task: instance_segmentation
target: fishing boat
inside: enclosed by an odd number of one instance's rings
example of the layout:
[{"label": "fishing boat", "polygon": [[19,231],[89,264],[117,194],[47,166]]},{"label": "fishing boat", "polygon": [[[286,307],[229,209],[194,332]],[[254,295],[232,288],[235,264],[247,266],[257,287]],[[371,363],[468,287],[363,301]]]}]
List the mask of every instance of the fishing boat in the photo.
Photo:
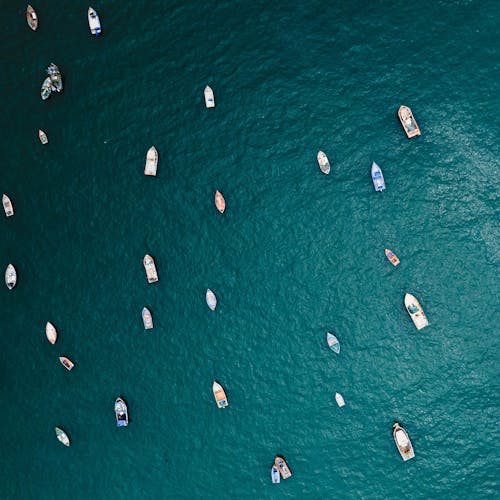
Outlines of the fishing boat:
[{"label": "fishing boat", "polygon": [[317,154],[317,159],[319,166],[321,170],[324,174],[329,174],[330,172],[330,164],[328,158],[324,152],[320,150]]},{"label": "fishing boat", "polygon": [[214,293],[214,292],[209,289],[207,289],[206,294],[206,301],[209,308],[213,311],[216,309],[217,303],[217,299]]},{"label": "fishing boat", "polygon": [[345,406],[345,401],[343,397],[340,393],[336,393],[335,395],[335,399],[337,403],[338,406],[341,407]]},{"label": "fishing boat", "polygon": [[58,334],[56,329],[52,323],[47,321],[45,330],[47,339],[51,344],[55,344],[57,340]]},{"label": "fishing boat", "polygon": [[63,86],[61,74],[58,67],[52,62],[47,69],[47,74],[49,75],[51,86],[51,90],[54,91],[60,92],[63,90]]},{"label": "fishing boat", "polygon": [[59,357],[59,360],[64,367],[69,371],[73,369],[74,365],[74,363],[66,357],[61,357],[63,356]]},{"label": "fishing boat", "polygon": [[150,255],[146,254],[143,260],[143,264],[146,271],[148,283],[158,282],[158,277],[154,260]]},{"label": "fishing boat", "polygon": [[280,483],[280,475],[278,467],[275,465],[273,465],[271,469],[271,473],[272,483],[275,484]]},{"label": "fishing boat", "polygon": [[147,307],[144,307],[142,311],[142,316],[144,327],[146,330],[151,329],[153,328],[153,324],[152,315],[150,311]]},{"label": "fishing boat", "polygon": [[128,409],[126,404],[122,398],[118,397],[115,401],[114,407],[116,419],[116,423],[118,427],[124,426],[128,426],[129,421],[128,416]]},{"label": "fishing boat", "polygon": [[406,309],[417,329],[420,330],[429,325],[427,318],[419,302],[412,294],[406,293],[404,299]]},{"label": "fishing boat", "polygon": [[43,82],[41,88],[41,96],[42,100],[47,100],[49,96],[50,97],[52,90],[52,86],[50,77],[47,77]]},{"label": "fishing boat", "polygon": [[283,479],[288,479],[292,474],[284,458],[280,456],[277,455],[275,458],[275,465],[278,469]]},{"label": "fishing boat", "polygon": [[3,194],[2,198],[2,202],[5,213],[7,217],[13,216],[14,212],[13,205],[9,197],[5,194]]},{"label": "fishing boat", "polygon": [[59,441],[66,446],[70,446],[70,441],[68,436],[65,431],[58,427],[55,427],[55,430],[56,436]]},{"label": "fishing boat", "polygon": [[400,261],[398,257],[389,249],[385,249],[385,254],[388,260],[395,266],[399,265]]},{"label": "fishing boat", "polygon": [[44,145],[48,143],[48,138],[46,134],[43,130],[39,129],[38,134],[40,142]]},{"label": "fishing boat", "polygon": [[145,165],[144,174],[148,176],[156,176],[157,172],[158,154],[156,149],[153,145],[147,152]]},{"label": "fishing boat", "polygon": [[91,7],[89,7],[88,10],[88,21],[90,30],[92,35],[98,36],[101,32],[101,27],[99,18],[96,11]]},{"label": "fishing boat", "polygon": [[327,343],[330,349],[337,354],[341,353],[340,352],[340,344],[336,336],[329,332],[328,331],[326,336],[327,340]]},{"label": "fishing boat", "polygon": [[224,408],[228,406],[228,403],[227,398],[225,392],[223,388],[218,382],[214,381],[213,384],[212,388],[213,394],[219,408]]},{"label": "fishing boat", "polygon": [[13,289],[17,282],[17,273],[13,265],[12,264],[8,264],[8,265],[5,272],[5,283],[9,290]]},{"label": "fishing boat", "polygon": [[402,125],[408,138],[410,138],[421,135],[420,129],[414,117],[410,108],[404,105],[399,108],[398,113],[399,118]]},{"label": "fishing boat", "polygon": [[38,27],[38,18],[36,13],[32,6],[28,4],[26,12],[26,16],[27,22],[30,28],[34,31],[36,31]]},{"label": "fishing boat", "polygon": [[375,190],[380,192],[384,190],[385,190],[385,183],[382,171],[380,167],[374,162],[373,161],[371,168],[371,175]]},{"label": "fishing boat", "polygon": [[204,94],[205,102],[207,108],[211,108],[215,107],[214,93],[210,86],[206,86],[204,90]]},{"label": "fishing boat", "polygon": [[414,457],[415,455],[412,444],[406,431],[398,422],[394,422],[393,427],[393,437],[396,445],[401,456],[404,462]]},{"label": "fishing boat", "polygon": [[220,213],[224,213],[226,205],[225,200],[222,194],[217,190],[215,194],[215,205],[218,210]]}]

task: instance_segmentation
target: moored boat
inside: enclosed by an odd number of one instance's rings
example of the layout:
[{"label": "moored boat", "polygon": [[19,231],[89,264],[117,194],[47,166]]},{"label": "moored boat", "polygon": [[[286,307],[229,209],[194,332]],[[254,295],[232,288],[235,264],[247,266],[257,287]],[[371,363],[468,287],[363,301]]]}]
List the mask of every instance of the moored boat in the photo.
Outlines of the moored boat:
[{"label": "moored boat", "polygon": [[69,371],[73,369],[74,365],[74,364],[69,358],[61,356],[60,358],[59,356],[59,360],[64,367]]},{"label": "moored boat", "polygon": [[335,399],[337,403],[338,406],[341,407],[345,406],[345,401],[343,397],[340,393],[336,393],[335,395]]},{"label": "moored boat", "polygon": [[54,91],[61,92],[63,89],[62,77],[58,67],[52,62],[47,69],[47,74],[49,75],[51,86],[51,90]]},{"label": "moored boat", "polygon": [[400,261],[398,257],[389,249],[385,249],[385,254],[388,260],[395,266],[399,265]]},{"label": "moored boat", "polygon": [[412,444],[406,431],[398,422],[394,422],[393,427],[393,437],[396,445],[401,456],[404,461],[414,458],[415,455]]},{"label": "moored boat", "polygon": [[212,388],[213,394],[219,408],[224,408],[228,406],[228,403],[227,398],[225,392],[223,388],[218,382],[214,381],[213,384]]},{"label": "moored boat", "polygon": [[425,314],[422,307],[417,299],[412,295],[406,292],[404,299],[405,306],[414,324],[419,331],[430,324],[429,323]]},{"label": "moored boat", "polygon": [[154,260],[150,255],[146,254],[143,260],[143,264],[146,271],[148,283],[158,282],[158,277]]},{"label": "moored boat", "polygon": [[276,455],[275,460],[275,465],[278,469],[283,479],[288,479],[292,474],[285,459],[281,456]]},{"label": "moored boat", "polygon": [[5,194],[3,194],[2,198],[2,202],[5,213],[7,217],[13,216],[14,212],[13,205],[9,197]]},{"label": "moored boat", "polygon": [[42,100],[47,100],[49,96],[50,97],[52,90],[52,86],[50,77],[46,77],[42,84],[41,89],[41,96]]},{"label": "moored boat", "polygon": [[96,11],[91,7],[89,5],[88,12],[88,21],[90,30],[92,35],[98,36],[101,32],[101,26],[99,18]]},{"label": "moored boat", "polygon": [[222,194],[217,190],[215,194],[215,203],[216,207],[220,213],[224,213],[226,206],[225,200]]},{"label": "moored boat", "polygon": [[211,108],[215,107],[214,93],[210,86],[206,86],[204,90],[204,95],[206,106],[207,108]]},{"label": "moored boat", "polygon": [[340,352],[340,344],[336,336],[329,332],[328,331],[326,336],[327,340],[327,343],[330,349],[337,354],[341,353]]},{"label": "moored boat", "polygon": [[43,130],[39,129],[38,134],[40,142],[44,145],[48,143],[48,138],[46,134]]},{"label": "moored boat", "polygon": [[317,154],[317,159],[319,166],[320,170],[325,174],[329,174],[330,172],[330,164],[328,158],[324,152],[320,150]]},{"label": "moored boat", "polygon": [[410,108],[406,106],[402,105],[398,111],[398,116],[408,138],[410,138],[421,135],[421,132],[417,123],[414,117]]},{"label": "moored boat", "polygon": [[150,311],[147,307],[144,307],[142,311],[142,316],[144,327],[147,331],[147,329],[151,329],[153,328],[153,324],[152,315]]},{"label": "moored boat", "polygon": [[55,427],[55,430],[56,436],[59,441],[66,446],[70,446],[70,441],[68,436],[65,431],[58,427]]},{"label": "moored boat", "polygon": [[271,470],[271,474],[272,482],[273,483],[275,484],[280,483],[280,475],[278,467],[275,465],[273,465]]},{"label": "moored boat", "polygon": [[58,334],[56,329],[52,323],[47,321],[45,330],[47,339],[51,344],[55,344],[57,340]]},{"label": "moored boat", "polygon": [[375,190],[377,191],[381,191],[385,190],[385,182],[381,168],[374,162],[372,162],[371,171],[371,175]]},{"label": "moored boat", "polygon": [[148,151],[146,157],[146,161],[145,165],[144,174],[148,176],[156,176],[157,172],[158,154],[156,149],[153,145]]},{"label": "moored boat", "polygon": [[213,311],[216,309],[217,304],[217,300],[216,296],[212,290],[208,289],[207,288],[206,295],[206,301],[209,308]]},{"label": "moored boat", "polygon": [[13,289],[17,282],[17,273],[13,265],[9,263],[6,269],[5,274],[5,281],[6,285],[9,290]]},{"label": "moored boat", "polygon": [[115,401],[114,407],[116,419],[116,423],[118,427],[124,426],[128,426],[129,421],[128,416],[128,409],[126,404],[122,398],[118,397]]},{"label": "moored boat", "polygon": [[31,5],[28,4],[26,12],[26,16],[27,22],[30,28],[34,31],[36,31],[38,27],[38,18],[36,13],[34,9]]}]

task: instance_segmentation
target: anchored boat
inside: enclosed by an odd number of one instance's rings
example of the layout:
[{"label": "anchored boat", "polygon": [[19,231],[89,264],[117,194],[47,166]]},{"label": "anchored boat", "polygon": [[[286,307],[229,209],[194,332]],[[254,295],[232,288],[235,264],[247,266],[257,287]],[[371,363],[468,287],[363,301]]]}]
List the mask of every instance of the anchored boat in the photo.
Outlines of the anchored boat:
[{"label": "anchored boat", "polygon": [[68,436],[61,428],[57,427],[55,427],[55,430],[56,436],[59,441],[66,446],[70,446],[70,441]]},{"label": "anchored boat", "polygon": [[220,213],[224,213],[226,205],[225,200],[222,194],[217,190],[215,194],[215,203],[216,207]]},{"label": "anchored boat", "polygon": [[62,357],[62,355],[59,359],[62,365],[69,371],[73,369],[74,365],[74,363],[66,357]]},{"label": "anchored boat", "polygon": [[398,116],[408,138],[410,138],[421,135],[421,132],[417,123],[414,117],[410,108],[404,105],[399,108],[398,112]]},{"label": "anchored boat", "polygon": [[89,7],[88,10],[88,21],[90,30],[93,35],[98,36],[101,32],[101,27],[99,18],[96,11],[91,7]]},{"label": "anchored boat", "polygon": [[207,108],[211,108],[215,107],[214,94],[212,89],[208,86],[206,86],[204,90],[204,95],[206,106]]},{"label": "anchored boat", "polygon": [[147,151],[146,162],[144,172],[145,175],[150,176],[156,176],[157,172],[158,154],[157,149],[153,146]]},{"label": "anchored boat", "polygon": [[13,265],[9,263],[6,269],[5,274],[5,283],[9,290],[13,289],[17,282],[17,273]]},{"label": "anchored boat", "polygon": [[326,336],[327,340],[327,343],[330,349],[337,354],[341,353],[340,352],[340,344],[336,336],[329,332],[328,331]]},{"label": "anchored boat", "polygon": [[214,293],[214,292],[209,289],[207,289],[206,294],[206,301],[209,308],[213,311],[216,309],[217,303],[217,299]]},{"label": "anchored boat", "polygon": [[57,331],[53,324],[51,322],[47,322],[45,330],[47,339],[51,344],[55,344],[58,336]]},{"label": "anchored boat", "polygon": [[284,458],[280,456],[277,455],[275,458],[275,465],[278,469],[283,479],[288,479],[292,474]]},{"label": "anchored boat", "polygon": [[128,418],[128,409],[126,404],[122,398],[118,397],[115,401],[114,407],[116,419],[116,423],[118,427],[124,426],[128,426],[129,421]]},{"label": "anchored boat", "polygon": [[146,307],[144,307],[142,311],[142,316],[144,327],[146,330],[154,328],[153,327],[153,323],[152,316],[150,310]]},{"label": "anchored boat", "polygon": [[40,142],[44,145],[48,143],[48,138],[46,134],[43,130],[39,129],[38,133]]},{"label": "anchored boat", "polygon": [[36,31],[38,27],[38,18],[36,13],[32,6],[28,4],[27,8],[26,13],[27,22],[30,28],[34,31]]},{"label": "anchored boat", "polygon": [[395,266],[399,265],[400,261],[398,257],[389,249],[385,249],[385,254],[388,260]]},{"label": "anchored boat", "polygon": [[227,398],[225,392],[223,388],[218,382],[214,381],[213,384],[212,388],[213,394],[219,408],[224,408],[228,406],[228,403]]},{"label": "anchored boat", "polygon": [[406,309],[417,329],[420,330],[429,325],[427,318],[419,302],[412,294],[406,293],[404,299]]},{"label": "anchored boat", "polygon": [[9,197],[5,194],[3,194],[2,198],[2,202],[5,213],[7,217],[13,216],[14,212],[13,205]]},{"label": "anchored boat", "polygon": [[345,401],[343,397],[340,393],[336,393],[335,395],[335,399],[339,407],[341,407],[345,406]]},{"label": "anchored boat", "polygon": [[319,166],[320,170],[325,174],[329,174],[330,172],[330,164],[328,158],[324,152],[320,150],[317,154],[317,159]]},{"label": "anchored boat", "polygon": [[47,69],[47,74],[49,75],[51,86],[51,90],[54,91],[60,92],[63,90],[63,86],[61,74],[58,67],[52,62]]},{"label": "anchored boat", "polygon": [[381,191],[385,190],[385,181],[382,172],[381,168],[374,162],[373,161],[371,168],[371,175],[375,190],[377,191]]},{"label": "anchored boat", "polygon": [[154,260],[153,259],[150,255],[146,254],[143,260],[143,264],[146,271],[148,283],[158,282],[158,277]]},{"label": "anchored boat", "polygon": [[280,483],[280,475],[278,467],[275,465],[273,465],[271,470],[271,474],[272,482],[273,483],[275,484]]},{"label": "anchored boat", "polygon": [[414,458],[415,455],[412,444],[406,431],[398,422],[394,422],[393,427],[393,437],[396,445],[401,456],[404,461]]},{"label": "anchored boat", "polygon": [[49,96],[50,97],[52,90],[52,86],[50,77],[47,77],[43,82],[41,88],[41,96],[42,100],[47,100]]}]

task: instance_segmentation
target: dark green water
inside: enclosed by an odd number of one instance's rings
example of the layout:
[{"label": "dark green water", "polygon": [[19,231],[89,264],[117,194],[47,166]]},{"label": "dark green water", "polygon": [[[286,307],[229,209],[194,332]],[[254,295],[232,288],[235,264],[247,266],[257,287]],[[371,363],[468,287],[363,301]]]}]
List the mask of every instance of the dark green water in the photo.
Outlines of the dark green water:
[{"label": "dark green water", "polygon": [[[239,2],[103,1],[93,4],[103,24],[103,37],[92,39],[86,22],[87,3],[46,1],[34,4],[40,19],[39,31],[31,33],[24,19],[25,4],[3,1],[2,152],[1,188],[14,202],[15,217],[0,217],[0,253],[2,270],[12,261],[19,273],[16,289],[0,288],[1,499],[326,498],[498,498],[498,402],[499,120],[498,2]],[[43,103],[38,95],[46,66],[53,61],[61,68],[66,89]],[[390,428],[399,419],[412,437],[416,458],[403,464],[394,445]],[[405,291],[419,297],[431,325],[418,333],[402,305]],[[423,135],[408,141],[395,115],[400,104],[411,106]],[[269,471],[276,452],[287,457],[293,478],[273,486]],[[117,429],[112,405],[118,395],[128,402],[131,422],[126,429]],[[145,153],[154,144],[160,153],[157,179],[143,176]],[[148,286],[141,261],[146,252],[155,257],[161,281]],[[375,194],[368,171],[374,159],[383,169],[388,190]],[[226,387],[230,407],[218,411],[210,389],[215,378]],[[323,176],[315,163],[318,149],[325,150],[333,166],[330,176]],[[325,345],[326,330],[335,331],[343,350],[337,358]],[[146,334],[139,314],[145,304],[153,310],[155,329]],[[202,98],[206,83],[214,89],[217,108],[207,111]],[[224,193],[228,208],[222,217],[212,203],[216,188]],[[204,303],[207,286],[216,292],[220,304],[213,314]],[[56,424],[67,430],[73,445],[66,449],[54,437]],[[60,335],[54,347],[46,341],[45,322],[54,322]],[[394,269],[383,256],[386,246],[397,252],[402,264]],[[71,373],[61,368],[57,357],[68,355],[77,365]],[[47,132],[50,142],[45,148],[36,139],[39,127]],[[347,406],[338,409],[332,395],[342,392]]]}]

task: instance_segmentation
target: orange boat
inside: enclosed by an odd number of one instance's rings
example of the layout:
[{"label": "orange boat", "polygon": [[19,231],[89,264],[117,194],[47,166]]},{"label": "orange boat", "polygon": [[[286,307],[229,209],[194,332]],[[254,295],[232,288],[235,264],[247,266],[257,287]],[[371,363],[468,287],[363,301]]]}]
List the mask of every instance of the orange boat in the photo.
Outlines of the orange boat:
[{"label": "orange boat", "polygon": [[385,249],[385,254],[388,260],[395,266],[399,265],[400,263],[400,261],[398,257],[389,249]]},{"label": "orange boat", "polygon": [[414,117],[410,108],[406,106],[401,106],[398,111],[398,116],[408,138],[410,138],[421,135],[420,129]]}]

